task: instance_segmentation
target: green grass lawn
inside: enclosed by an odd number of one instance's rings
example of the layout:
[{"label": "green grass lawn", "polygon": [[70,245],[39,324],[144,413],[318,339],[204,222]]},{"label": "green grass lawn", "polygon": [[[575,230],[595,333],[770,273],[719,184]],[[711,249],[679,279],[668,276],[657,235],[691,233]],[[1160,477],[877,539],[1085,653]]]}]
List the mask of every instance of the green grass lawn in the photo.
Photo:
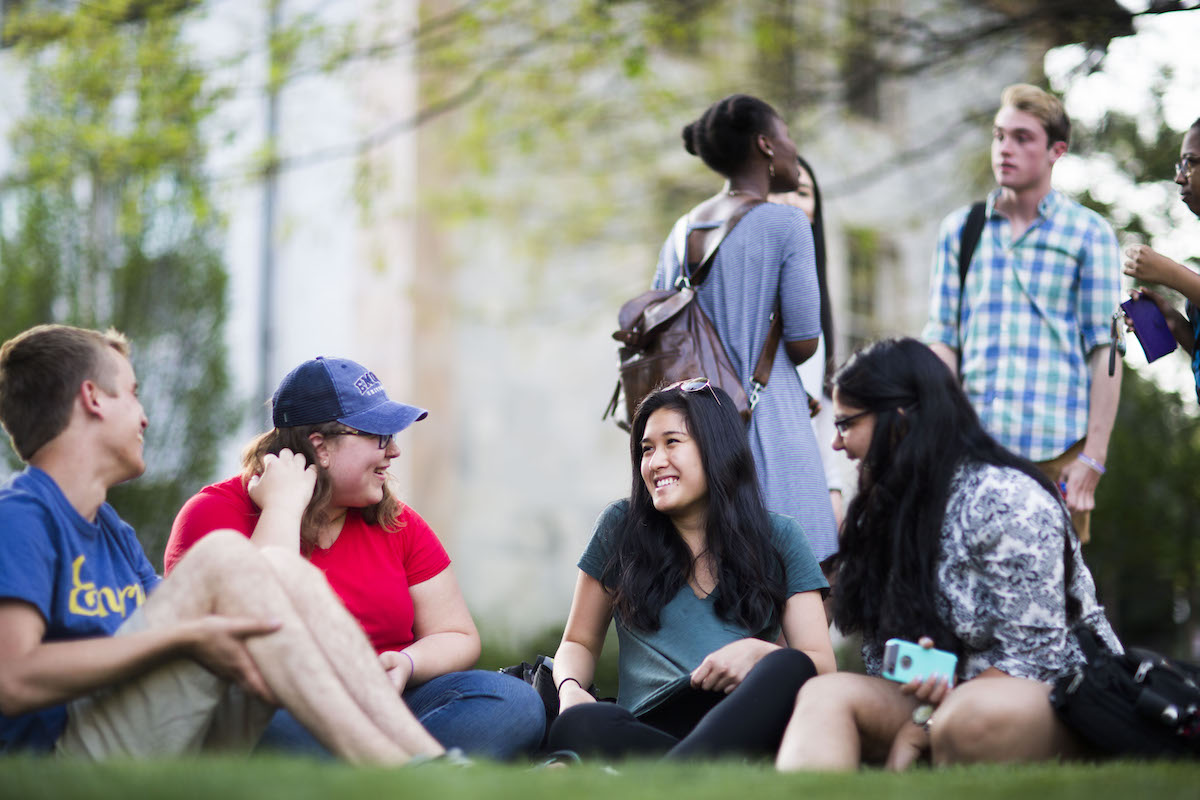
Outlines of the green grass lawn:
[{"label": "green grass lawn", "polygon": [[532,770],[526,766],[504,766],[480,763],[466,769],[437,765],[391,770],[353,767],[284,758],[227,759],[212,758],[144,763],[112,763],[98,766],[47,759],[0,759],[0,798],[6,800],[92,798],[131,800],[209,798],[236,800],[243,798],[277,798],[324,800],[453,800],[472,798],[527,800],[659,800],[663,798],[758,800],[867,800],[874,798],[925,800],[934,796],[985,800],[989,798],[1050,799],[1195,800],[1200,797],[1200,764],[1132,764],[958,768],[939,770],[919,769],[899,776],[871,770],[849,775],[818,774],[780,775],[766,767],[731,764],[663,765],[644,762],[621,764],[615,776],[592,764],[557,770]]}]

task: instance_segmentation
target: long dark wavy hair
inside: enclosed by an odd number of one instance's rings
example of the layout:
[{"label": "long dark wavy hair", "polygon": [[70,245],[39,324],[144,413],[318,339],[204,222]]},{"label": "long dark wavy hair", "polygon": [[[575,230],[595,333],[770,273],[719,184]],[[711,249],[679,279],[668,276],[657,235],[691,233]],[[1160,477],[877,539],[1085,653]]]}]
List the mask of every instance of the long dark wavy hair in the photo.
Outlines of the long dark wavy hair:
[{"label": "long dark wavy hair", "polygon": [[826,393],[831,393],[832,377],[836,370],[835,341],[835,333],[828,287],[826,267],[826,247],[824,231],[822,197],[815,172],[807,160],[798,155],[797,160],[799,164],[808,174],[812,182],[814,202],[814,210],[811,222],[820,304],[820,319],[825,352],[825,385],[821,390]]},{"label": "long dark wavy hair", "polygon": [[779,625],[786,597],[785,565],[770,539],[771,521],[760,492],[745,426],[730,397],[716,386],[688,392],[678,388],[655,390],[640,403],[633,418],[630,443],[632,479],[628,514],[616,533],[613,553],[602,575],[602,582],[613,598],[615,609],[629,627],[650,631],[659,629],[661,609],[688,583],[694,565],[692,553],[668,516],[656,509],[641,475],[642,440],[649,417],[661,408],[677,410],[683,417],[689,434],[699,448],[707,487],[706,545],[716,573],[715,612],[723,619],[760,635]]},{"label": "long dark wavy hair", "polygon": [[[938,647],[962,655],[962,644],[938,613],[945,606],[936,573],[951,478],[961,463],[970,460],[1020,470],[1057,499],[1057,488],[1035,465],[1002,447],[986,433],[953,374],[927,346],[911,338],[881,340],[856,353],[833,377],[838,404],[875,413],[874,433],[860,466],[859,489],[846,512],[838,557],[839,571],[833,592],[835,622],[844,633],[859,632],[872,641],[929,635]],[[1070,586],[1073,567],[1071,534],[1064,537],[1065,582]],[[1068,619],[1079,617],[1079,602],[1068,593]]]}]

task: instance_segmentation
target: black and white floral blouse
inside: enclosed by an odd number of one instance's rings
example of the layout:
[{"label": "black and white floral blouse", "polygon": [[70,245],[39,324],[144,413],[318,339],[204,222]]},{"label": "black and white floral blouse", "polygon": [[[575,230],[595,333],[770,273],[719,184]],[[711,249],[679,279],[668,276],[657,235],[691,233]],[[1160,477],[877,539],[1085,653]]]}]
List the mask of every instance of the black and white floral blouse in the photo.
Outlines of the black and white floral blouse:
[{"label": "black and white floral blouse", "polygon": [[[959,665],[960,680],[971,679],[992,666],[1012,676],[1048,682],[1085,661],[1067,620],[1064,590],[1064,537],[1069,524],[1060,501],[1047,493],[1036,481],[1018,470],[975,462],[961,466],[953,477],[943,529],[943,549],[937,569],[942,589],[941,613],[962,642],[965,650]],[[1071,535],[1074,572],[1070,593],[1081,602],[1081,619],[1115,652],[1123,651],[1097,600],[1092,575],[1082,560],[1078,539]],[[878,675],[881,670],[882,642],[864,643],[863,652],[868,674]],[[915,641],[923,632],[913,631],[910,638]]]}]

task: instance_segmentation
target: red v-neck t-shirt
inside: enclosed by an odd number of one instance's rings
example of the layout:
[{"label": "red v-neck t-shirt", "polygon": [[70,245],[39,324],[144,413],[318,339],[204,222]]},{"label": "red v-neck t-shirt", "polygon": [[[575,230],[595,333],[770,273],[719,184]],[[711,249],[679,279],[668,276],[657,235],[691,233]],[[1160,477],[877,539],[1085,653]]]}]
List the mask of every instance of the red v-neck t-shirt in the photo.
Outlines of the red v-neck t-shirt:
[{"label": "red v-neck t-shirt", "polygon": [[[402,649],[414,641],[413,629],[414,611],[409,587],[435,577],[450,565],[450,558],[434,533],[417,513],[405,505],[400,513],[398,529],[390,531],[367,523],[357,509],[348,510],[341,533],[329,549],[316,548],[308,559],[323,572],[334,591],[361,626],[377,652]],[[163,562],[168,574],[191,546],[207,533],[220,529],[233,529],[250,537],[261,512],[251,499],[239,475],[203,489],[185,504],[174,521]]]}]

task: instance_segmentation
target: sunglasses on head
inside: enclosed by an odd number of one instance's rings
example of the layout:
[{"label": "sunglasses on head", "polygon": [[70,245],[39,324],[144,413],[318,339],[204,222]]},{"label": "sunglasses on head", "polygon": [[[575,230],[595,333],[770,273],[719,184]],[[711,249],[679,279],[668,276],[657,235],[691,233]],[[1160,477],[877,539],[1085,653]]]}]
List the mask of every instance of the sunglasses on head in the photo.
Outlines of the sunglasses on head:
[{"label": "sunglasses on head", "polygon": [[677,390],[688,393],[694,393],[699,392],[707,388],[712,394],[720,407],[720,400],[708,379],[704,377],[698,377],[690,379],[681,380],[664,387],[662,391],[666,391]]}]

